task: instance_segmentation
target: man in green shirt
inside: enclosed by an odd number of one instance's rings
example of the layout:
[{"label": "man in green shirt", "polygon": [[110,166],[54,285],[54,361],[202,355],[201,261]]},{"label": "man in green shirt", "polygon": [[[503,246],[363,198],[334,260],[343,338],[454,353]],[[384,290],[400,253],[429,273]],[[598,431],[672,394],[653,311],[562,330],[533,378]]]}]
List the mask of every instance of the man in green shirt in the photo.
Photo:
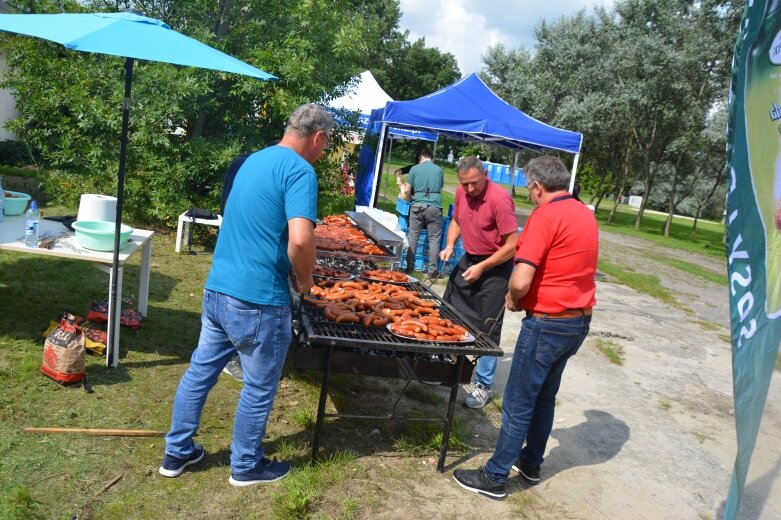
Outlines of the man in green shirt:
[{"label": "man in green shirt", "polygon": [[426,146],[420,153],[420,162],[411,169],[407,181],[404,185],[404,190],[411,201],[408,238],[409,244],[406,257],[407,273],[413,272],[415,264],[415,258],[420,232],[425,227],[428,233],[429,249],[428,275],[429,279],[435,279],[439,276],[438,267],[438,260],[442,223],[442,211],[441,192],[444,182],[443,170],[432,162],[433,154]]}]

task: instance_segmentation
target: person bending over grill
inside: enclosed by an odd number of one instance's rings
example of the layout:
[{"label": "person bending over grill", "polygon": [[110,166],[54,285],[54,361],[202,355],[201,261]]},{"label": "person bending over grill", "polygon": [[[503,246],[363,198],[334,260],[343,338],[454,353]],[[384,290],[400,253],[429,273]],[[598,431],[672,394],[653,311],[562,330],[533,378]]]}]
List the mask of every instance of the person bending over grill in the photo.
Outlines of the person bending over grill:
[{"label": "person bending over grill", "polygon": [[238,351],[243,371],[243,384],[235,414],[230,463],[230,485],[245,486],[278,480],[289,474],[291,464],[265,458],[262,444],[291,336],[291,305],[288,284],[289,273],[296,291],[306,293],[313,285],[312,271],[315,259],[314,225],[316,218],[318,182],[311,164],[320,158],[330,142],[333,117],[319,105],[307,104],[297,108],[290,117],[280,144],[255,153],[246,159],[236,176],[215,250],[211,269],[205,285],[199,342],[175,395],[170,430],[167,434],[164,457],[159,473],[167,477],[178,477],[186,467],[204,459],[204,447],[193,442],[207,396],[231,356]]},{"label": "person bending over grill", "polygon": [[525,310],[526,314],[516,345],[509,376],[504,392],[501,428],[495,451],[484,467],[473,470],[459,469],[454,472],[454,478],[464,489],[502,500],[506,495],[506,484],[511,468],[530,484],[540,481],[540,467],[553,423],[555,400],[568,359],[576,353],[588,333],[595,299],[595,278],[598,253],[598,228],[594,215],[568,192],[569,174],[559,158],[544,156],[531,160],[525,169],[530,196],[535,206],[519,238],[515,258],[516,263],[505,300],[506,308],[511,311]]},{"label": "person bending over grill", "polygon": [[[504,297],[507,292],[507,284],[513,268],[512,259],[517,240],[517,225],[514,203],[506,191],[488,179],[483,163],[475,157],[465,157],[456,166],[460,186],[456,188],[454,215],[448,230],[446,246],[439,255],[442,260],[447,261],[452,257],[457,239],[461,237],[466,252],[450,275],[443,298],[452,305],[480,331],[486,334],[499,346],[504,312]],[[479,357],[474,376],[474,389],[464,402],[465,406],[472,408],[482,408],[493,396],[492,387],[498,359],[493,356]]]}]

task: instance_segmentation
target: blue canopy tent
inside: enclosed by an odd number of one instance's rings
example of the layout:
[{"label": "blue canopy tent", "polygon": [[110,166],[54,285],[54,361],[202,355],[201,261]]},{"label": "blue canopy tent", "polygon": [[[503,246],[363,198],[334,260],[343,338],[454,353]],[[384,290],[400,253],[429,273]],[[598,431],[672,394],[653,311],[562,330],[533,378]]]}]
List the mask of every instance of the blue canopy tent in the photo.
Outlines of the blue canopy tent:
[{"label": "blue canopy tent", "polygon": [[[367,157],[360,163],[356,182],[356,205],[375,206],[380,171],[379,166],[384,143],[391,128],[399,128],[435,131],[442,136],[465,141],[482,141],[500,145],[519,151],[524,149],[537,151],[558,150],[575,154],[571,185],[574,181],[583,136],[579,133],[561,129],[542,123],[507,103],[494,93],[475,73],[471,74],[440,90],[415,100],[388,102],[382,111],[371,117],[380,124],[376,139],[364,139],[364,147],[375,145],[372,150],[375,156],[372,161]],[[361,150],[362,156],[370,155],[369,151]],[[517,167],[517,155],[512,171]]]}]

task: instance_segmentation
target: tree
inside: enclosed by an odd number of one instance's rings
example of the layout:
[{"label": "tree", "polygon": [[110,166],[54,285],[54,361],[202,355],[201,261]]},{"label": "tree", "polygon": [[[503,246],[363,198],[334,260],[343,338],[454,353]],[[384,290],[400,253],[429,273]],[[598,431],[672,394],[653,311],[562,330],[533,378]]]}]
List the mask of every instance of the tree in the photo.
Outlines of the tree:
[{"label": "tree", "polygon": [[399,34],[393,41],[394,46],[387,51],[386,62],[382,65],[371,69],[372,73],[386,92],[395,100],[404,100],[415,99],[433,92],[454,82],[461,77],[454,55],[447,53],[443,53],[435,48],[426,47],[424,38],[420,38],[411,44],[406,41],[409,32],[405,32],[402,38]]},{"label": "tree", "polygon": [[[135,68],[129,140],[126,209],[141,222],[174,225],[176,216],[190,206],[217,208],[222,174],[234,156],[260,147],[281,135],[287,115],[299,104],[329,98],[361,71],[367,55],[393,37],[397,21],[382,19],[383,13],[399,13],[397,0],[304,0],[298,3],[273,0],[87,0],[80,2],[30,0],[10,3],[12,8],[29,12],[91,11],[135,8],[143,14],[163,19],[173,28],[280,77],[279,81],[269,82],[207,70],[182,68],[160,63],[140,62]],[[21,116],[10,127],[42,155],[43,164],[53,172],[46,185],[59,201],[75,204],[82,192],[112,193],[115,189],[123,88],[121,58],[75,52],[38,40],[22,37],[2,36],[10,68],[2,83],[14,91]],[[316,165],[323,190],[330,190],[343,179],[338,165],[327,159]]]},{"label": "tree", "polygon": [[[598,203],[606,189],[616,194],[611,219],[621,196],[639,179],[643,198],[635,224],[639,228],[645,207],[653,197],[658,184],[665,190],[660,195],[671,212],[684,205],[689,193],[704,180],[717,176],[718,168],[698,168],[710,148],[701,137],[709,115],[718,100],[726,96],[731,51],[742,7],[732,0],[621,0],[610,9],[596,8],[591,15],[583,11],[553,22],[543,21],[535,30],[536,43],[534,53],[525,49],[509,50],[499,46],[490,49],[484,59],[486,66],[483,76],[499,95],[522,110],[547,123],[584,133],[581,163],[596,176],[594,200]],[[724,159],[723,149],[710,156],[716,161]]]}]

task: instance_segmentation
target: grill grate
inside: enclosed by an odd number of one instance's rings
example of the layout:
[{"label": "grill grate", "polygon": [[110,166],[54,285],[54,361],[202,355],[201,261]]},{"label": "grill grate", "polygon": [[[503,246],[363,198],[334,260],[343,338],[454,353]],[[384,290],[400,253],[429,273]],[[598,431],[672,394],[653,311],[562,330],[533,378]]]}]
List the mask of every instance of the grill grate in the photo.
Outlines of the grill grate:
[{"label": "grill grate", "polygon": [[304,302],[302,309],[302,321],[310,343],[314,344],[356,348],[362,350],[390,351],[397,355],[401,353],[417,353],[437,355],[441,354],[502,356],[502,351],[489,338],[476,330],[454,309],[426,287],[418,282],[404,284],[411,289],[420,292],[421,298],[438,302],[441,316],[465,327],[476,340],[472,343],[439,343],[419,341],[394,335],[384,327],[366,327],[360,324],[335,323],[326,319],[320,309]]}]

